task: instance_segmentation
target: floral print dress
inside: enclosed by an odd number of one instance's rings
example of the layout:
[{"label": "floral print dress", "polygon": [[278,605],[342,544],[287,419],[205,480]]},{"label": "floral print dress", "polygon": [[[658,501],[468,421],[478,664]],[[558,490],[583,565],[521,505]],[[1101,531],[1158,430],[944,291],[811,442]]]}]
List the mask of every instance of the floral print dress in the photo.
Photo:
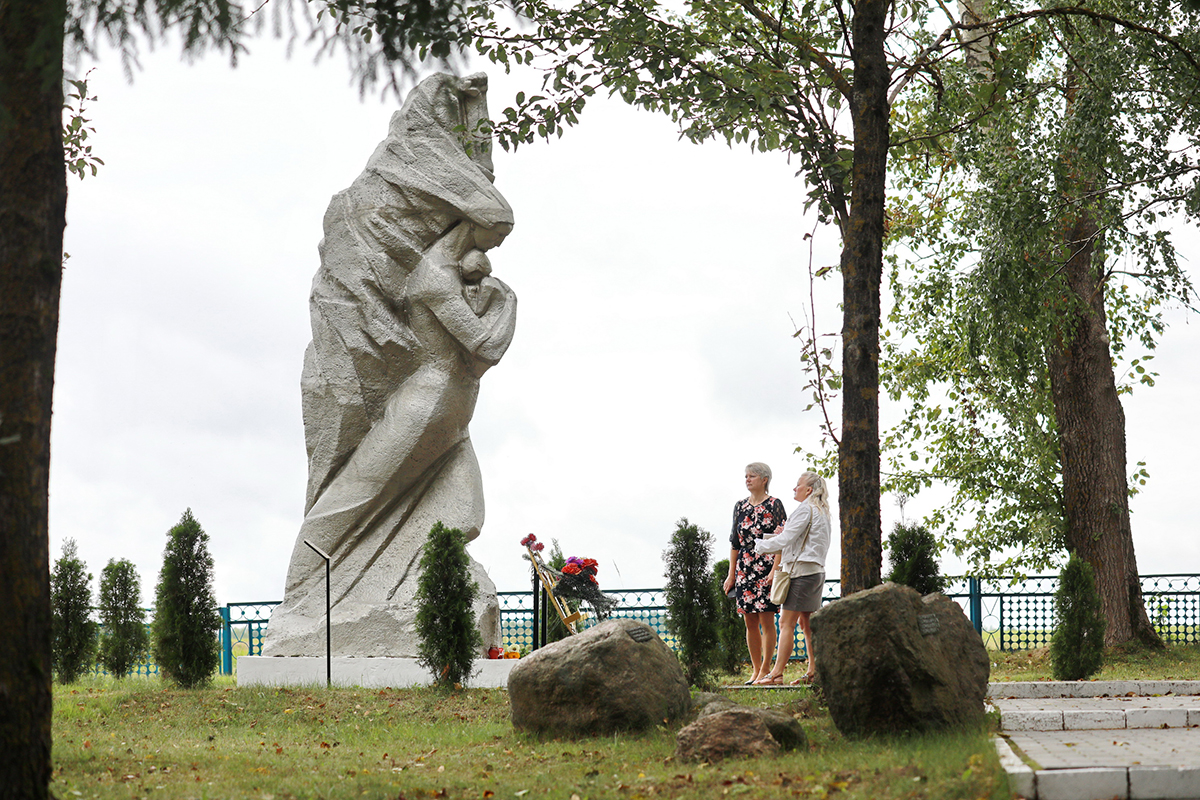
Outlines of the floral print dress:
[{"label": "floral print dress", "polygon": [[757,555],[753,543],[758,536],[753,532],[757,527],[765,537],[781,531],[787,516],[782,501],[769,495],[759,504],[753,504],[749,498],[738,501],[734,506],[732,531],[730,539],[731,548],[738,551],[735,578],[735,599],[739,613],[776,613],[779,607],[770,602],[770,576],[774,562],[774,554]]}]

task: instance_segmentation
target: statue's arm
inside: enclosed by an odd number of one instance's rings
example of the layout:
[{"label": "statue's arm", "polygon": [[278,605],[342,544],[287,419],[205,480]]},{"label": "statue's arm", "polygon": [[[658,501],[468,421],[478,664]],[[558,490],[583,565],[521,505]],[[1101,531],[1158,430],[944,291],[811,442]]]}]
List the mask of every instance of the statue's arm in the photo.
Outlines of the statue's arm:
[{"label": "statue's arm", "polygon": [[494,296],[482,318],[476,315],[462,295],[462,284],[445,272],[443,268],[434,271],[422,284],[418,297],[433,313],[441,325],[470,353],[490,364],[496,363],[510,344],[515,324],[515,296],[507,286],[491,278],[484,280],[499,285],[493,288]]},{"label": "statue's arm", "polygon": [[476,352],[476,356],[488,364],[496,364],[510,345],[515,331],[517,303],[515,294],[508,286],[498,279],[488,275],[483,281],[484,288],[494,290],[494,298],[485,311],[481,321],[489,328],[487,338]]}]

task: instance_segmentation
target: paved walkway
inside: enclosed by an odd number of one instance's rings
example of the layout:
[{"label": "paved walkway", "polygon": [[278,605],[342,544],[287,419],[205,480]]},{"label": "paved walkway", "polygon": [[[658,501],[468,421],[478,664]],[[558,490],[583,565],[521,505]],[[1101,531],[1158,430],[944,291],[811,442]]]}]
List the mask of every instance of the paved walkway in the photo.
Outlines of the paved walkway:
[{"label": "paved walkway", "polygon": [[995,742],[1015,795],[1034,800],[1200,800],[1200,681],[1119,682],[994,683],[989,686],[989,701],[1000,711],[1002,734]]}]

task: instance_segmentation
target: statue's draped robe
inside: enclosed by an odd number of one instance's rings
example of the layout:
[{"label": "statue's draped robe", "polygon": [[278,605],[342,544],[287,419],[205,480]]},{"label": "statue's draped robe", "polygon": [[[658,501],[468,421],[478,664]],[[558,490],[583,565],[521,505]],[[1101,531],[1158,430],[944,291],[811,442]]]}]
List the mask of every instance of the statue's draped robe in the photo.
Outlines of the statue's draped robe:
[{"label": "statue's draped robe", "polygon": [[[265,655],[316,655],[324,653],[325,563],[303,543],[306,539],[332,556],[333,654],[337,655],[415,656],[413,596],[421,547],[436,520],[476,538],[483,521],[483,496],[478,466],[467,432],[483,368],[467,351],[448,353],[446,332],[413,323],[415,298],[410,278],[439,239],[460,223],[490,229],[513,224],[512,209],[493,186],[489,142],[462,143],[486,113],[486,78],[436,75],[419,84],[392,119],[389,132],[352,186],[333,197],[325,216],[320,265],[310,298],[313,339],[305,355],[302,390],[309,472],[305,518],[291,558],[283,604],[272,614],[264,650]],[[489,645],[499,636],[494,586],[480,567],[471,562],[483,596],[477,606],[481,630]]]}]

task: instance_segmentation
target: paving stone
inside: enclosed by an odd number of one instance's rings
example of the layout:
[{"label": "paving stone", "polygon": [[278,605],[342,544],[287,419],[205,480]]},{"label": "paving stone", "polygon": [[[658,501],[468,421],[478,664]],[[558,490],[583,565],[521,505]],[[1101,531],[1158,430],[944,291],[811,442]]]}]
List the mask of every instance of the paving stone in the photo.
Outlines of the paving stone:
[{"label": "paving stone", "polygon": [[1129,800],[1176,800],[1200,797],[1200,767],[1129,767]]},{"label": "paving stone", "polygon": [[1172,728],[1164,729],[1045,731],[1012,732],[1007,738],[1039,769],[1082,767],[1110,767],[1151,766],[1190,767],[1200,765],[1200,728]]},{"label": "paving stone", "polygon": [[1060,769],[1039,771],[1036,775],[1037,800],[1109,800],[1113,798],[1128,798],[1128,779],[1127,770],[1123,768],[1084,768],[1082,769]]},{"label": "paving stone", "polygon": [[1126,725],[1125,711],[1121,709],[1109,710],[1077,710],[1073,709],[1062,711],[1063,730],[1093,730],[1124,729]]},{"label": "paving stone", "polygon": [[1125,728],[1178,728],[1187,727],[1188,723],[1189,710],[1185,708],[1128,708],[1125,712]]},{"label": "paving stone", "polygon": [[[1014,794],[1039,800],[1110,800],[1117,797],[1132,800],[1180,800],[1200,797],[1200,681],[1046,682],[1017,688],[1016,684],[991,687],[991,703],[999,710],[1012,761],[1001,755]],[[1029,792],[1027,768],[1033,770],[1033,795]],[[1136,689],[1144,694],[1126,695]]]},{"label": "paving stone", "polygon": [[1013,711],[1002,713],[1001,724],[1002,729],[1008,731],[1059,731],[1063,729],[1063,711]]}]

